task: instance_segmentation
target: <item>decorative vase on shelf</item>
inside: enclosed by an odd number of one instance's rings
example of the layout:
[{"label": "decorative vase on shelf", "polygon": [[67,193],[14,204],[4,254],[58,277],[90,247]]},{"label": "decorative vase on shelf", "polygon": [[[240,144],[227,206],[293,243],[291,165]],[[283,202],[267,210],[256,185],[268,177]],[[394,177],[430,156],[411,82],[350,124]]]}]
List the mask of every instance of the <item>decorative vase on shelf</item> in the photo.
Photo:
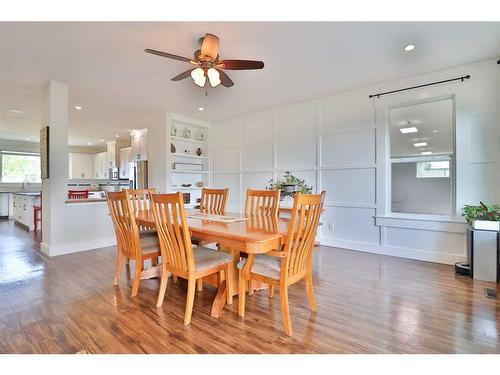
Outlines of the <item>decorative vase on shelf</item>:
[{"label": "decorative vase on shelf", "polygon": [[176,149],[173,143],[171,143],[171,145],[170,152],[173,153],[171,154],[176,153]]},{"label": "decorative vase on shelf", "polygon": [[199,181],[194,184],[198,187],[203,187],[204,184],[203,181]]},{"label": "decorative vase on shelf", "polygon": [[187,138],[191,138],[191,132],[190,128],[185,128],[184,133],[184,137]]},{"label": "decorative vase on shelf", "polygon": [[203,141],[205,141],[205,132],[202,130],[200,130],[198,136],[198,140]]},{"label": "decorative vase on shelf", "polygon": [[177,136],[177,128],[174,126],[172,126],[171,131],[171,136]]},{"label": "decorative vase on shelf", "polygon": [[197,148],[196,150],[196,154],[199,156],[203,155],[202,154],[202,149],[201,148]]}]

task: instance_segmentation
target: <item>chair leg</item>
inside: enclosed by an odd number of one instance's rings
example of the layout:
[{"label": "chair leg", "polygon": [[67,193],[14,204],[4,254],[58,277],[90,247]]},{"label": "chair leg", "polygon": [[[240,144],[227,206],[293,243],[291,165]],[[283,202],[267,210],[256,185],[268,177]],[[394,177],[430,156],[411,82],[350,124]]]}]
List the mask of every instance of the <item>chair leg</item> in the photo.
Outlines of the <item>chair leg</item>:
[{"label": "chair leg", "polygon": [[142,270],[141,266],[143,261],[139,262],[136,261],[136,264],[134,277],[132,289],[131,293],[131,297],[133,297],[137,296],[138,292],[139,285],[140,281],[140,277]]},{"label": "chair leg", "polygon": [[184,325],[188,325],[191,323],[191,319],[193,308],[195,294],[196,284],[196,279],[192,278],[188,278],[188,288],[185,313],[184,321]]},{"label": "chair leg", "polygon": [[268,294],[271,299],[274,295],[274,285],[270,284],[269,283],[268,290]]},{"label": "chair leg", "polygon": [[238,314],[241,318],[245,316],[245,294],[246,280],[243,279],[241,270],[239,270],[239,274],[238,293]]},{"label": "chair leg", "polygon": [[203,289],[203,278],[199,278],[198,280],[197,278],[197,289],[198,291],[202,291]]},{"label": "chair leg", "polygon": [[158,257],[154,257],[156,258],[151,258],[151,266],[157,266],[158,264]]},{"label": "chair leg", "polygon": [[123,257],[120,251],[118,251],[117,258],[116,270],[115,272],[113,285],[117,285],[119,284],[122,270],[122,265]]},{"label": "chair leg", "polygon": [[130,258],[126,257],[125,260],[126,258],[126,266],[128,267],[130,264]]},{"label": "chair leg", "polygon": [[162,267],[162,274],[160,282],[160,287],[157,302],[156,307],[160,307],[162,306],[166,290],[167,287],[169,274],[165,267]]},{"label": "chair leg", "polygon": [[249,280],[248,285],[248,292],[249,296],[253,296],[254,292],[254,285],[253,280]]},{"label": "chair leg", "polygon": [[226,271],[226,282],[227,300],[227,304],[230,305],[233,303],[233,270],[233,266],[232,262],[231,262],[227,264]]},{"label": "chair leg", "polygon": [[176,283],[178,282],[178,276],[177,275],[173,275],[173,282]]},{"label": "chair leg", "polygon": [[317,306],[315,297],[314,293],[313,284],[312,272],[308,272],[305,278],[306,290],[310,308],[313,312],[317,311]]},{"label": "chair leg", "polygon": [[286,285],[280,285],[279,293],[280,295],[280,301],[282,313],[282,317],[285,330],[285,334],[289,336],[292,336],[292,329],[290,315],[288,297],[288,289]]}]

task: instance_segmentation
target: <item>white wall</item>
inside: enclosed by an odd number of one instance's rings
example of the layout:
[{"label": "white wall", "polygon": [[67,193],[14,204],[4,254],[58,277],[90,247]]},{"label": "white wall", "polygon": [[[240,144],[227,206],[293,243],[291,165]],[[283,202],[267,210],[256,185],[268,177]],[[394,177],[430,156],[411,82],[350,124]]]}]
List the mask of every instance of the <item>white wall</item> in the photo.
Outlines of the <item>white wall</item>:
[{"label": "white wall", "polygon": [[[412,218],[388,217],[391,193],[389,186],[390,169],[387,160],[387,116],[389,108],[431,99],[449,96],[455,98],[456,118],[457,208],[466,203],[477,203],[478,199],[500,202],[499,176],[500,114],[500,68],[494,60],[490,60],[342,93],[309,101],[249,114],[217,122],[212,128],[212,186],[230,188],[230,209],[237,210],[243,208],[246,187],[264,188],[270,178],[281,176],[288,169],[314,186],[316,191],[326,190],[327,194],[320,239],[324,244],[352,249],[432,261],[451,263],[465,258],[465,226],[460,218],[453,217],[440,219],[424,217]],[[368,99],[368,94],[467,75],[472,75],[470,80],[409,91],[376,99]]]}]

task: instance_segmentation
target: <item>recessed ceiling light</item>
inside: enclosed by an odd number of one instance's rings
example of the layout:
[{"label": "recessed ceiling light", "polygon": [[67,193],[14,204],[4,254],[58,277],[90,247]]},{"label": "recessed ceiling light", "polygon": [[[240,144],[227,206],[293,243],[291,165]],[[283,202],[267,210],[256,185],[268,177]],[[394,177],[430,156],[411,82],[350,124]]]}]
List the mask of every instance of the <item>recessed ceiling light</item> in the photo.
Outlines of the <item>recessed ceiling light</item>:
[{"label": "recessed ceiling light", "polygon": [[204,107],[199,107],[198,110],[200,111],[204,111]]},{"label": "recessed ceiling light", "polygon": [[29,141],[31,139],[29,138],[25,138],[26,141]]},{"label": "recessed ceiling light", "polygon": [[438,131],[437,130],[433,130],[433,133],[438,133]]},{"label": "recessed ceiling light", "polygon": [[14,109],[9,109],[8,111],[12,113],[19,114],[23,114],[24,112],[25,111]]},{"label": "recessed ceiling light", "polygon": [[82,110],[82,107],[80,106],[75,106],[74,108],[77,110]]},{"label": "recessed ceiling light", "polygon": [[119,138],[120,137],[117,133],[117,135],[115,135],[115,138]]},{"label": "recessed ceiling light", "polygon": [[404,51],[408,52],[413,50],[415,49],[415,45],[411,44],[408,44],[410,45],[406,45],[404,48]]},{"label": "recessed ceiling light", "polygon": [[106,141],[104,139],[100,139],[101,143],[102,142]]},{"label": "recessed ceiling light", "polygon": [[405,128],[400,128],[401,133],[405,134],[410,133],[414,133],[418,132],[418,129],[415,127],[407,127]]},{"label": "recessed ceiling light", "polygon": [[416,142],[418,143],[414,143],[414,147],[423,147],[427,146],[427,142]]},{"label": "recessed ceiling light", "polygon": [[421,155],[430,155],[433,153],[430,151],[425,151],[421,152]]},{"label": "recessed ceiling light", "polygon": [[93,144],[90,142],[86,143],[90,146]]}]

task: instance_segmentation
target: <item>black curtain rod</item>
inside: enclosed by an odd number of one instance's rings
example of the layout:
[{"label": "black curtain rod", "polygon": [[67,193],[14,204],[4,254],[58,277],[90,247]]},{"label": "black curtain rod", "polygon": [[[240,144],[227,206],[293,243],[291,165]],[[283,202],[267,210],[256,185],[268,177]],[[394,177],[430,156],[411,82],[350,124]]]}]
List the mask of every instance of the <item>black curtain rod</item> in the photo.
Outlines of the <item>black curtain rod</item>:
[{"label": "black curtain rod", "polygon": [[377,94],[373,94],[369,95],[369,99],[375,97],[380,98],[381,96],[399,92],[415,89],[429,86],[434,85],[450,82],[459,80],[463,82],[465,79],[469,79],[470,75],[460,77],[446,80],[433,82],[431,83],[419,85],[391,91],[389,91]]}]

